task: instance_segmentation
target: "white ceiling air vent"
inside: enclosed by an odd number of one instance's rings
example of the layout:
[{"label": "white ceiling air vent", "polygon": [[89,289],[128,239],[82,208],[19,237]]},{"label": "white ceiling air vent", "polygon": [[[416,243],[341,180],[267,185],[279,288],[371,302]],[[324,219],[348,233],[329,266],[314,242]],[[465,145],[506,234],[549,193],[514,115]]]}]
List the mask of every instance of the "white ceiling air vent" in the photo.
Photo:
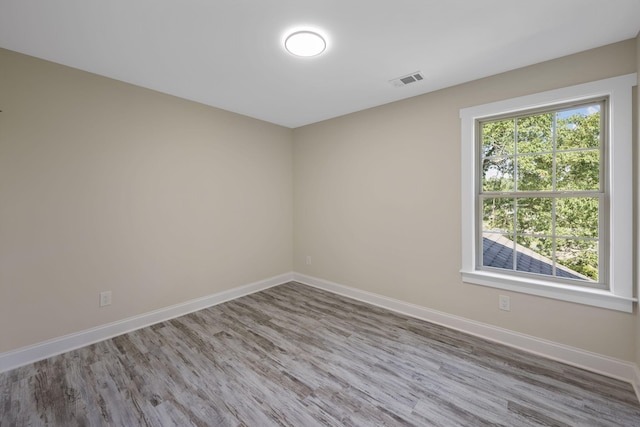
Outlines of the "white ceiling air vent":
[{"label": "white ceiling air vent", "polygon": [[416,71],[416,72],[390,80],[390,83],[396,87],[400,87],[423,80],[424,77],[421,71]]}]

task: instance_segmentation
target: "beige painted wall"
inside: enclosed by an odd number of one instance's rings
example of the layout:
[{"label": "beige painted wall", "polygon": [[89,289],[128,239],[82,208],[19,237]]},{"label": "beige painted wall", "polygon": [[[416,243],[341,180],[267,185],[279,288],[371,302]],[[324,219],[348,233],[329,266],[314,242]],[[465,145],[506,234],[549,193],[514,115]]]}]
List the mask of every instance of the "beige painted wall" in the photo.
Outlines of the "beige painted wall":
[{"label": "beige painted wall", "polygon": [[[292,130],[0,49],[0,260],[0,352],[7,351],[292,271]],[[98,294],[103,290],[113,291],[113,305],[99,309]]]},{"label": "beige painted wall", "polygon": [[[639,193],[640,185],[640,88],[636,87],[635,97],[636,121],[635,144],[634,144],[636,164],[634,170],[636,177],[636,189],[635,193],[636,199],[635,225],[636,229],[636,239],[635,243],[636,257],[636,267],[634,270],[634,276],[636,283],[636,296],[640,296],[640,291],[639,287],[640,279],[640,272],[638,268],[640,264],[640,191]],[[636,362],[640,367],[640,314],[638,314],[638,305],[636,305],[637,323],[635,339],[636,341]],[[636,68],[639,75],[640,73],[640,32],[636,38]],[[637,81],[640,85],[640,76]]]},{"label": "beige painted wall", "polygon": [[[459,316],[629,361],[636,361],[637,314],[630,314],[462,283],[459,272],[461,265],[460,108],[634,72],[637,68],[635,39],[525,68],[395,103],[296,129],[294,135],[294,265],[295,271]],[[498,294],[510,294],[512,312],[498,311]],[[306,255],[311,256],[312,265],[305,265]]]}]

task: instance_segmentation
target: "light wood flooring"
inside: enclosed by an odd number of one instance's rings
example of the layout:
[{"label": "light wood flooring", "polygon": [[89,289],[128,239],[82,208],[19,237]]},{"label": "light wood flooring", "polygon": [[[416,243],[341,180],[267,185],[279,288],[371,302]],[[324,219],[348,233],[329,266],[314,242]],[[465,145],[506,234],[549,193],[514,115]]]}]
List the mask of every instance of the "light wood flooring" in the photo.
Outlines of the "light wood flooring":
[{"label": "light wood flooring", "polygon": [[629,384],[575,368],[300,284],[288,283],[17,369],[0,374],[0,426],[302,426],[556,426],[640,426],[640,406]]}]

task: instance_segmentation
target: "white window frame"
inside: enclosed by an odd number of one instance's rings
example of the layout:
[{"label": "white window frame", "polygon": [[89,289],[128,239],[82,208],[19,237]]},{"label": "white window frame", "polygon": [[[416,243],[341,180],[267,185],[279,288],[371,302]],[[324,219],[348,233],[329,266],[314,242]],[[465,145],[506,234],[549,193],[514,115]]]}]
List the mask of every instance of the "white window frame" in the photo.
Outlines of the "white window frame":
[{"label": "white window frame", "polygon": [[[638,300],[633,297],[633,232],[632,115],[632,87],[636,85],[638,75],[634,73],[626,75],[487,104],[461,109],[460,114],[462,129],[462,266],[461,273],[463,282],[530,294],[631,313],[633,309],[633,302]],[[587,100],[607,96],[608,140],[605,174],[607,172],[609,206],[607,230],[609,247],[608,276],[605,281],[610,289],[605,290],[554,282],[553,279],[524,277],[510,273],[481,270],[476,266],[478,245],[477,197],[478,179],[477,121],[486,118]]]}]

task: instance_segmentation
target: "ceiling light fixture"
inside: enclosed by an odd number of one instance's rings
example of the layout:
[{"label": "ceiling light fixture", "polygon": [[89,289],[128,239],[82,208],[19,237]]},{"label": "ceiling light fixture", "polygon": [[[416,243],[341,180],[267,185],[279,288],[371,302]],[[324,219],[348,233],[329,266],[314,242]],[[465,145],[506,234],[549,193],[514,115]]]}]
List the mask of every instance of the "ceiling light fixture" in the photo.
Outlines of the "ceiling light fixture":
[{"label": "ceiling light fixture", "polygon": [[326,48],[326,40],[319,34],[312,31],[298,31],[289,35],[286,39],[284,44],[287,51],[295,56],[306,57],[312,57],[321,54]]}]

